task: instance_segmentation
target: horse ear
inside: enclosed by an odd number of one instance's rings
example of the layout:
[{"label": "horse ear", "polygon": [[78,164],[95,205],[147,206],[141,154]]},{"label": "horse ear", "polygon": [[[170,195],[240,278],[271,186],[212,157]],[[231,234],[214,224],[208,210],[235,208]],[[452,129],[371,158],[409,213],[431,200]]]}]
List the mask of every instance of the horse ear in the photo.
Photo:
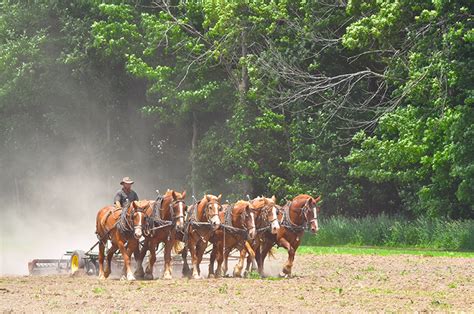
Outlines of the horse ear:
[{"label": "horse ear", "polygon": [[137,208],[138,206],[137,201],[132,201],[131,205],[133,208]]},{"label": "horse ear", "polygon": [[217,201],[220,203],[222,196],[222,194],[219,194],[218,198],[217,196]]},{"label": "horse ear", "polygon": [[186,193],[185,189],[182,193],[182,198],[185,198],[186,194]]},{"label": "horse ear", "polygon": [[318,196],[315,200],[314,198],[314,203],[318,203],[321,199],[321,196]]},{"label": "horse ear", "polygon": [[209,202],[211,200],[209,195],[205,195],[207,201]]},{"label": "horse ear", "polygon": [[175,191],[172,191],[172,194],[173,200],[176,200],[177,198]]},{"label": "horse ear", "polygon": [[273,194],[272,198],[271,198],[274,203],[276,203],[276,196],[274,195]]}]

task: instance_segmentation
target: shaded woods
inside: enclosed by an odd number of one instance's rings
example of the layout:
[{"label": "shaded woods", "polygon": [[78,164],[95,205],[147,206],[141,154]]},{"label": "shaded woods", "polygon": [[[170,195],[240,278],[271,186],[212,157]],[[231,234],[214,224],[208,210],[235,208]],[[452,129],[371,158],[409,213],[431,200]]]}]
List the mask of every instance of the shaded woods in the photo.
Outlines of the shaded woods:
[{"label": "shaded woods", "polygon": [[142,189],[151,192],[157,187],[186,188],[198,197],[204,192],[222,193],[231,200],[247,195],[276,195],[281,202],[301,193],[322,196],[325,215],[341,214],[354,217],[380,213],[453,218],[474,218],[474,70],[472,5],[470,1],[430,1],[418,0],[382,1],[183,1],[112,1],[80,0],[72,1],[38,0],[34,1],[2,1],[0,20],[0,168],[4,198],[20,204],[31,199],[47,199],[55,196],[36,191],[38,182],[51,184],[57,175],[79,178],[88,186],[91,175],[98,179],[94,184],[112,194],[120,177],[128,175],[138,178]]}]

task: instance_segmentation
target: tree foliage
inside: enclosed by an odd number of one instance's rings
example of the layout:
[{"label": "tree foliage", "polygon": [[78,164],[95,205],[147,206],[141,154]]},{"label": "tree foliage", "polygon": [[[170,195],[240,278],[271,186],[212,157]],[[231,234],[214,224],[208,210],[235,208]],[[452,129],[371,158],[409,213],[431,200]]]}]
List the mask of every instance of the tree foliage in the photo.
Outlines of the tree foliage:
[{"label": "tree foliage", "polygon": [[[84,0],[68,4],[57,1],[37,1],[25,4],[4,2],[0,19],[0,97],[2,148],[13,155],[19,144],[29,148],[32,131],[23,133],[22,141],[15,129],[23,127],[24,118],[53,134],[62,125],[86,122],[88,116],[79,99],[87,97],[101,108],[99,117],[111,120],[113,127],[100,141],[107,144],[107,156],[121,152],[121,141],[125,125],[148,125],[128,140],[130,146],[140,137],[148,159],[163,166],[179,182],[191,186],[194,192],[223,192],[233,199],[243,195],[276,194],[281,201],[302,193],[323,196],[325,211],[330,214],[360,215],[383,212],[436,217],[467,218],[474,216],[474,86],[472,5],[468,1],[426,0],[353,0],[346,2],[322,0],[300,1],[104,1]],[[81,88],[60,93],[58,82],[68,82]],[[88,128],[90,132],[105,133],[99,128]],[[59,95],[71,101],[53,101]],[[62,136],[56,135],[47,140],[56,141]],[[126,163],[139,167],[140,161]]]}]

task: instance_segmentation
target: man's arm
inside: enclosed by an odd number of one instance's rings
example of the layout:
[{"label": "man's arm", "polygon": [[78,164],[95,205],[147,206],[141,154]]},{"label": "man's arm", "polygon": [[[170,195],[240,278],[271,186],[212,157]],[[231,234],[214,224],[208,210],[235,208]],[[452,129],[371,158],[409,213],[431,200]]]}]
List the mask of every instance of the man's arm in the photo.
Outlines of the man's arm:
[{"label": "man's arm", "polygon": [[123,206],[121,206],[121,201],[120,203],[121,197],[120,192],[117,192],[114,198],[114,204],[117,209],[119,209]]}]

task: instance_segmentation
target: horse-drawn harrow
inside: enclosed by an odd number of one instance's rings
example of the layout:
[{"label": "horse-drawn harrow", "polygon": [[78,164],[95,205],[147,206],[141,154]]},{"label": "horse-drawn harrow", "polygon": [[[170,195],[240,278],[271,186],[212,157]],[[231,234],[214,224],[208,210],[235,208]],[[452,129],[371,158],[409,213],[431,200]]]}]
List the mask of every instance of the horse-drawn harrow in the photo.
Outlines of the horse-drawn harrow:
[{"label": "horse-drawn harrow", "polygon": [[[62,255],[60,259],[32,259],[28,264],[29,275],[65,274],[73,274],[81,270],[82,270],[89,275],[98,275],[98,253],[91,251],[97,246],[98,242],[87,252],[80,250],[68,251]],[[120,255],[116,255],[114,258],[114,264],[119,266],[122,262],[122,259]]]},{"label": "horse-drawn harrow", "polygon": [[[67,251],[58,259],[34,259],[29,262],[28,265],[29,274],[35,276],[59,274],[68,274],[72,275],[79,273],[90,275],[98,275],[98,252],[92,251],[98,243],[96,243],[90,250],[86,252],[82,250]],[[181,273],[182,265],[183,263],[181,255],[175,255],[173,258],[173,273]],[[123,267],[123,258],[118,251],[114,256],[112,262],[112,268],[118,270]],[[155,264],[155,272],[159,275],[162,271],[163,259],[159,258]],[[229,263],[232,265],[236,263],[239,257],[235,256],[229,256]],[[206,255],[203,259],[203,264],[207,264],[210,258]]]}]

